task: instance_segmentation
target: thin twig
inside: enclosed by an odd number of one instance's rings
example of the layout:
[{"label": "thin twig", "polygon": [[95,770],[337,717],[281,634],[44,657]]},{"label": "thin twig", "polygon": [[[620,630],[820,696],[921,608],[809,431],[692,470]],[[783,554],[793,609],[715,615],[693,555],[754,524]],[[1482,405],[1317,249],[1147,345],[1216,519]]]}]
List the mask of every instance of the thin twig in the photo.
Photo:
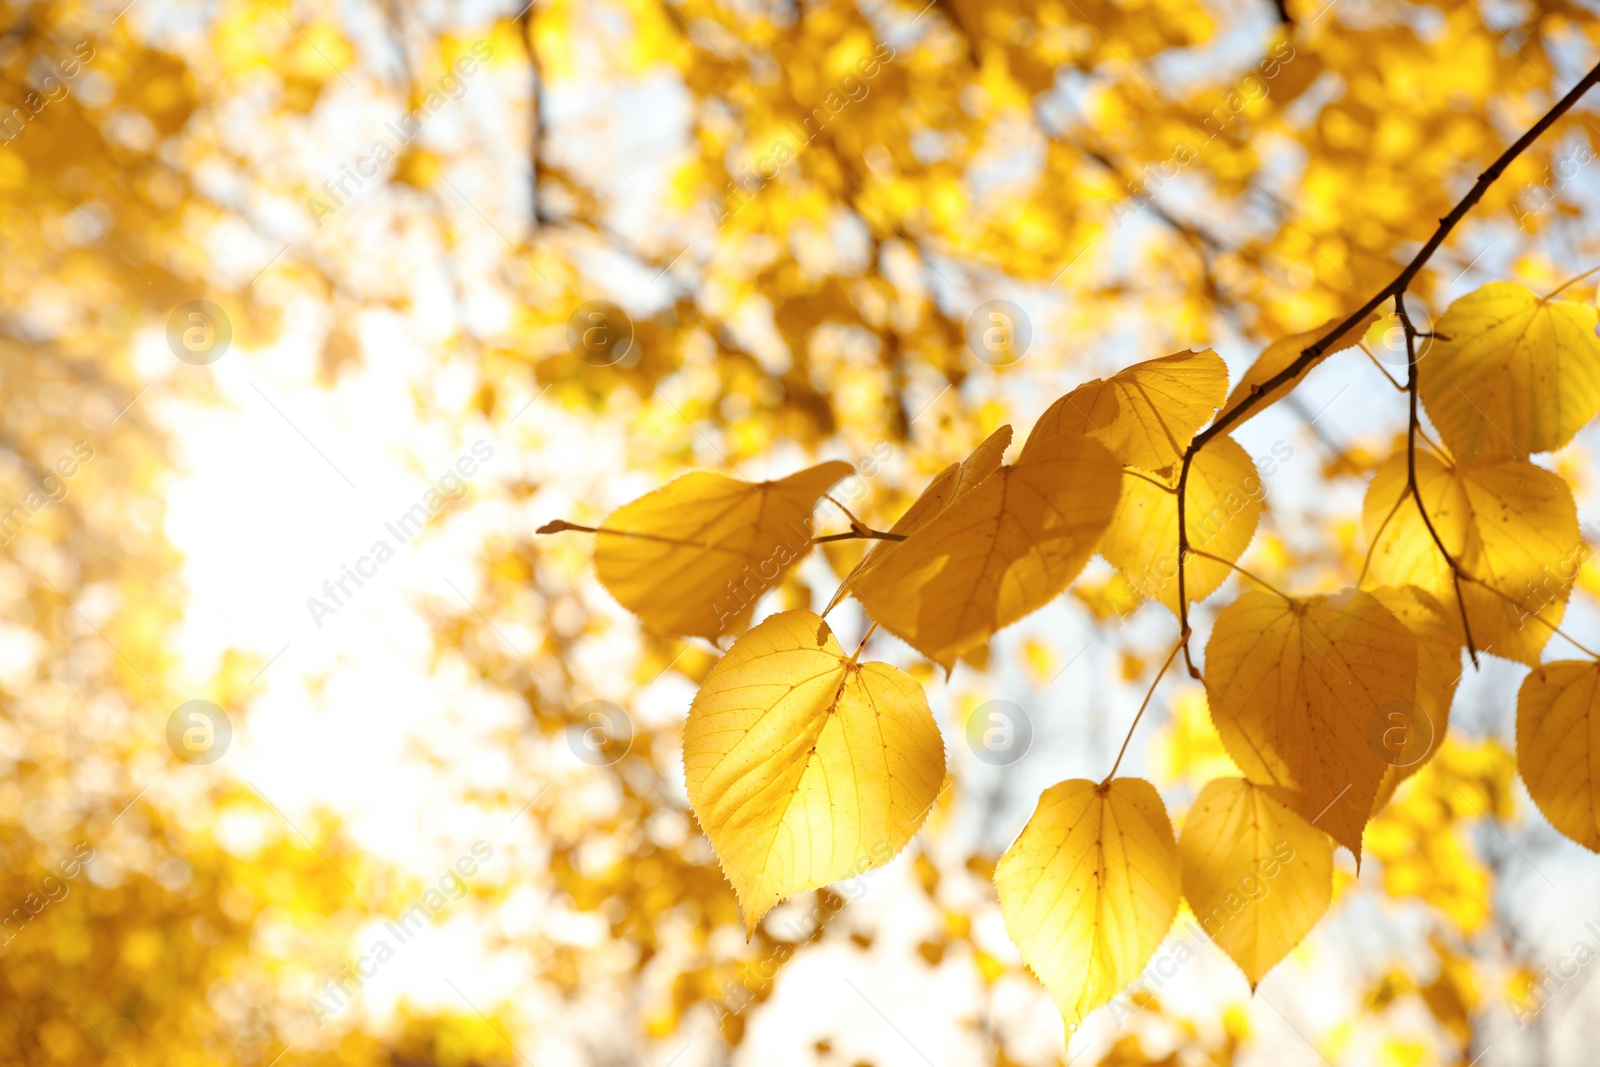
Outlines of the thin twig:
[{"label": "thin twig", "polygon": [[1408,356],[1408,380],[1407,485],[1400,495],[1402,500],[1408,491],[1415,501],[1420,515],[1437,548],[1451,570],[1452,582],[1460,612],[1466,646],[1475,669],[1479,665],[1461,585],[1463,570],[1450,551],[1446,548],[1429,515],[1416,476],[1416,440],[1420,424],[1417,361],[1415,346],[1416,331],[1404,306],[1403,294],[1397,293],[1395,297],[1396,311],[1402,325]]},{"label": "thin twig", "polygon": [[864,528],[860,531],[855,530],[812,538],[810,543],[815,544],[834,542],[855,539],[862,539],[892,541],[904,541],[907,535]]}]

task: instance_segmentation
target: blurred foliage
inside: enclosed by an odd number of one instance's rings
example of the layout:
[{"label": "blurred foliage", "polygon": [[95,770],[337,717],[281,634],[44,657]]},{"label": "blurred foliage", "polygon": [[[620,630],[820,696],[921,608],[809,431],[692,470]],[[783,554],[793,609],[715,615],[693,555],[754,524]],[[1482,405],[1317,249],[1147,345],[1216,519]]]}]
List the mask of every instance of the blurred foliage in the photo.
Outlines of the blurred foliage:
[{"label": "blurred foliage", "polygon": [[[483,545],[478,609],[434,612],[435,647],[526,708],[529,735],[561,752],[585,699],[628,700],[670,673],[698,682],[713,660],[705,648],[638,634],[589,582],[583,545],[532,539],[536,515],[594,521],[623,499],[622,473],[653,485],[687,466],[760,468],[820,452],[857,460],[864,521],[895,515],[928,479],[1003,422],[1032,370],[979,365],[964,347],[970,307],[1014,284],[1051,296],[1045,366],[1058,371],[1112,342],[1138,358],[1233,336],[1258,342],[1320,324],[1386,282],[1491,157],[1549,105],[1600,41],[1593,14],[1563,0],[1536,0],[1495,16],[1472,2],[1290,1],[1288,26],[1266,2],[938,0],[930,4],[547,0],[493,17],[476,7],[226,1],[200,8],[137,0],[125,8],[69,1],[9,3],[0,14],[0,389],[0,507],[28,512],[0,553],[5,653],[0,668],[0,909],[27,912],[0,961],[0,1062],[30,1064],[505,1064],[525,1059],[512,1042],[534,1013],[511,1004],[410,1011],[389,1027],[348,1014],[320,1030],[305,1003],[346,962],[357,928],[414,900],[418,889],[346,843],[335,819],[291,831],[248,784],[218,775],[147,795],[150,782],[183,770],[165,744],[166,715],[187,695],[167,642],[186,602],[160,506],[171,455],[142,392],[176,306],[206,298],[226,308],[241,349],[311,332],[322,386],[387,357],[367,336],[375,323],[399,323],[436,356],[407,382],[413,418],[482,420],[535,456],[560,435],[605,428],[611,480],[545,493],[538,463],[500,488],[513,531]],[[550,1039],[546,1062],[664,1062],[692,1039],[708,1063],[738,1047],[791,962],[816,943],[864,953],[874,937],[828,889],[802,900],[799,928],[768,920],[746,945],[732,893],[688,816],[680,782],[680,721],[637,718],[627,755],[604,768],[570,763],[521,815],[549,856],[540,913],[601,922],[598,944],[574,935],[514,935],[536,967],[524,980],[589,1030]],[[1372,979],[1371,1019],[1420,1003],[1437,1023],[1427,1062],[1466,1062],[1504,969],[1535,966],[1506,926],[1475,827],[1519,820],[1505,750],[1492,741],[1449,747],[1381,813],[1370,840],[1385,909],[1418,908],[1433,955]],[[994,843],[965,848],[936,810],[914,865],[937,928],[913,965],[962,971],[982,994],[963,1021],[983,1062],[1048,1062],[1009,1047],[991,1008],[1033,982],[989,922]],[[1516,161],[1478,211],[1519,244],[1522,276],[1551,278],[1547,237],[1577,260],[1596,258],[1590,213],[1561,175],[1575,143],[1595,150],[1595,127],[1580,109]],[[1204,1028],[1141,993],[1143,1032],[1120,1037],[1103,1064],[1229,1063],[1253,1035],[1241,1011]],[[632,320],[634,349],[615,367],[574,358],[567,318],[589,299],[615,300]],[[1160,775],[1197,783],[1222,756],[1192,695],[1180,695]],[[1351,528],[1327,530],[1296,559],[1354,578],[1362,548]],[[1111,623],[1138,604],[1119,577],[1077,589],[1072,610]],[[245,710],[260,662],[231,657],[208,690]],[[1424,299],[1471,264],[1473,243],[1454,241],[1415,286]],[[227,812],[273,827],[259,850],[228,847],[216,825]],[[1108,626],[1131,681],[1161,653]],[[369,150],[406,111],[427,119],[387,160]],[[622,676],[582,654],[604,636],[633,650]],[[203,400],[211,386],[201,373],[165,376],[162,388]],[[1042,646],[1028,655],[1042,684],[1068,657]],[[1370,471],[1381,441],[1341,457],[1346,472]],[[472,897],[486,915],[515,892],[500,886]],[[495,627],[514,625],[535,647],[510,650]],[[785,603],[808,603],[812,591],[791,577]],[[979,804],[958,781],[944,807]],[[1273,574],[1272,536],[1253,557]],[[80,844],[94,859],[64,878]]]}]

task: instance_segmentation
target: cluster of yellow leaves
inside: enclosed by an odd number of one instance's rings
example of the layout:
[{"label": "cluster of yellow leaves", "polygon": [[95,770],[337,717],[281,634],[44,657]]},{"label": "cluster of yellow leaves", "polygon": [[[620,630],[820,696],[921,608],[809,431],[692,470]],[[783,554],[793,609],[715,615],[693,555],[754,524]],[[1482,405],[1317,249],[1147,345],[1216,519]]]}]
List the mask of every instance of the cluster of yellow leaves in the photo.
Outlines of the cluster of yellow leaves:
[{"label": "cluster of yellow leaves", "polygon": [[[1139,778],[1075,779],[1050,787],[993,874],[1006,929],[1071,1026],[1136,980],[1186,899],[1207,931],[1254,985],[1302,940],[1332,903],[1334,845],[1360,856],[1369,821],[1442,744],[1465,644],[1535,665],[1575,581],[1583,552],[1570,488],[1524,454],[1564,444],[1600,407],[1593,309],[1543,300],[1501,284],[1460,301],[1441,322],[1440,349],[1422,386],[1455,457],[1409,444],[1375,471],[1364,509],[1372,549],[1361,588],[1297,597],[1253,587],[1217,613],[1205,651],[1204,696],[1218,741],[1239,772],[1207,780],[1178,837],[1156,788]],[[1265,502],[1259,475],[1242,447],[1206,425],[1250,402],[1257,411],[1294,386],[1263,387],[1306,347],[1329,336],[1331,324],[1271,344],[1230,394],[1226,367],[1212,351],[1182,351],[1080,386],[1050,405],[1009,465],[1010,426],[1000,426],[965,459],[939,473],[886,533],[849,518],[852,536],[872,540],[827,607],[853,595],[873,621],[949,671],[958,659],[984,664],[990,636],[1063,593],[1097,549],[1117,568],[1121,600],[1156,599],[1178,613],[1178,486],[1185,483],[1186,599],[1198,602],[1222,587],[1253,538]],[[907,844],[942,791],[944,748],[919,683],[896,668],[846,655],[821,615],[791,609],[742,634],[706,677],[684,727],[684,762],[690,797],[743,909],[748,931],[781,899],[884,864]],[[837,461],[758,485],[697,473],[619,509],[597,530],[596,570],[615,595],[661,633],[718,638],[744,628],[759,594],[811,547],[810,509],[850,467]],[[1600,663],[1553,663],[1531,674],[1520,698],[1518,761],[1534,799],[1563,833],[1600,850],[1600,803],[1589,736],[1600,729]],[[752,568],[759,579],[731,609],[704,600],[719,583],[735,594]],[[1485,432],[1488,403],[1509,423],[1500,449]],[[1371,321],[1354,322],[1328,344],[1330,353],[1354,343]],[[1442,390],[1441,379],[1478,415],[1469,419]],[[1392,832],[1380,852],[1397,859]]]}]

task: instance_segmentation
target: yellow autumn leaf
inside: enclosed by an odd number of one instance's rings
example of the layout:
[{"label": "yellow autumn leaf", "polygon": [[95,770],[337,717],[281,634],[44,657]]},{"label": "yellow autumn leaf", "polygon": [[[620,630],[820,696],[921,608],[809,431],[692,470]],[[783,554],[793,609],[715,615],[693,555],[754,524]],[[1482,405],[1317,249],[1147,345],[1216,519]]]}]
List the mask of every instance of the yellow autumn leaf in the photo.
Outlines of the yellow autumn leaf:
[{"label": "yellow autumn leaf", "polygon": [[1210,421],[1227,393],[1227,365],[1210,349],[1197,352],[1188,350],[1133,365],[1108,378],[1086,382],[1057,400],[1040,416],[1022,450],[1023,458],[1057,434],[1093,435],[1107,445],[1124,464],[1146,470],[1164,469],[1179,460],[1196,432]]},{"label": "yellow autumn leaf", "polygon": [[[848,462],[829,461],[774,481],[752,483],[709,472],[692,472],[611,512],[597,531],[594,553],[596,573],[603,585],[649,629],[664,636],[701,636],[713,641],[744,629],[759,597],[779,586],[785,574],[809,552],[814,531],[810,516],[823,493],[854,470]],[[563,524],[551,524],[546,530],[565,528]]]},{"label": "yellow autumn leaf", "polygon": [[1462,674],[1463,635],[1455,606],[1442,603],[1422,589],[1412,586],[1402,588],[1382,587],[1369,590],[1417,639],[1418,669],[1415,697],[1410,708],[1396,707],[1388,709],[1378,740],[1388,766],[1380,785],[1373,807],[1374,814],[1386,804],[1400,783],[1421,769],[1437,753],[1446,735],[1453,696]]},{"label": "yellow autumn leaf", "polygon": [[1600,663],[1589,661],[1558,661],[1536,667],[1524,681],[1517,698],[1516,764],[1536,805],[1557,830],[1592,851],[1600,851],[1600,774],[1596,770],[1600,749]]},{"label": "yellow autumn leaf", "polygon": [[904,541],[882,543],[846,583],[873,619],[948,671],[961,653],[987,640],[995,631],[1028,615],[1063,591],[1091,556],[1116,506],[1121,474],[1119,464],[1102,445],[1084,436],[1060,435],[1013,465],[1001,467],[969,489],[954,490],[938,514],[913,528]]},{"label": "yellow autumn leaf", "polygon": [[[948,508],[953,506],[1000,468],[1005,450],[1012,438],[1012,427],[1004,424],[977,446],[971,454],[959,464],[952,464],[939,473],[913,503],[890,528],[889,533],[906,537],[925,526]],[[884,555],[891,553],[899,541],[875,540],[862,559],[841,584],[825,609],[829,611],[851,591],[852,587],[881,562]]]},{"label": "yellow autumn leaf", "polygon": [[[1309,347],[1331,333],[1346,316],[1341,315],[1311,330],[1281,338],[1269,344],[1243,375],[1224,405],[1222,415],[1231,412],[1264,386],[1272,377],[1288,368]],[[1239,422],[1247,421],[1292,391],[1308,373],[1330,355],[1355,345],[1377,318],[1377,314],[1370,314],[1344,331],[1319,357],[1298,374],[1273,390],[1253,407]]]},{"label": "yellow autumn leaf", "polygon": [[1180,857],[1166,809],[1154,787],[1143,779],[1120,778],[1104,784],[1078,779],[1061,782],[1044,791],[1030,820],[996,866],[995,881],[1006,930],[1028,965],[1050,993],[1069,1028],[1074,1028],[1090,1012],[1111,1000],[1138,977],[1166,935],[1178,910]]},{"label": "yellow autumn leaf", "polygon": [[1446,448],[1458,457],[1509,456],[1518,458],[1563,447],[1600,411],[1600,338],[1595,334],[1600,315],[1593,304],[1542,298],[1515,282],[1494,281],[1454,302],[1435,325],[1436,340],[1418,365],[1418,393]]},{"label": "yellow autumn leaf", "polygon": [[[1260,518],[1264,493],[1261,480],[1247,452],[1225,435],[1212,441],[1194,457],[1186,490],[1185,522],[1192,547],[1231,562],[1237,561],[1250,544]],[[1152,472],[1128,472],[1123,475],[1121,499],[1099,548],[1104,557],[1123,572],[1131,586],[1143,596],[1158,600],[1177,613],[1177,492],[1153,483],[1162,479]],[[1232,572],[1228,564],[1197,555],[1186,560],[1185,593],[1190,602],[1204,600],[1227,580]]]},{"label": "yellow autumn leaf", "polygon": [[742,635],[710,672],[691,705],[685,726],[683,753],[687,790],[695,813],[740,901],[748,933],[771,907],[788,896],[861,874],[886,863],[911,839],[939,795],[945,771],[943,743],[921,687],[909,675],[885,663],[859,663],[845,654],[823,618],[799,609],[772,616]]},{"label": "yellow autumn leaf", "polygon": [[1182,859],[1184,894],[1203,930],[1242,968],[1253,990],[1265,974],[1302,940],[1330,906],[1332,890],[1332,840],[1269,794],[1268,790],[1240,777],[1214,779],[1204,787],[1188,814],[1178,846]]},{"label": "yellow autumn leaf", "polygon": [[1392,708],[1409,707],[1416,690],[1417,640],[1376,597],[1355,590],[1287,602],[1278,596],[1251,589],[1219,613],[1206,649],[1205,682],[1213,717],[1224,746],[1248,778],[1269,787],[1272,795],[1347,846],[1359,861],[1362,831],[1387,764],[1368,736]]},{"label": "yellow autumn leaf", "polygon": [[[1434,452],[1419,448],[1416,455],[1416,480],[1433,528],[1464,572],[1490,588],[1463,581],[1461,591],[1475,648],[1534,665],[1553,631],[1532,617],[1535,612],[1550,625],[1558,625],[1586,551],[1580,539],[1572,492],[1559,475],[1522,460],[1488,457],[1448,464]],[[1450,568],[1417,509],[1415,498],[1405,492],[1407,460],[1403,447],[1378,468],[1363,507],[1363,523],[1372,552],[1367,585],[1415,585],[1460,614]]]}]

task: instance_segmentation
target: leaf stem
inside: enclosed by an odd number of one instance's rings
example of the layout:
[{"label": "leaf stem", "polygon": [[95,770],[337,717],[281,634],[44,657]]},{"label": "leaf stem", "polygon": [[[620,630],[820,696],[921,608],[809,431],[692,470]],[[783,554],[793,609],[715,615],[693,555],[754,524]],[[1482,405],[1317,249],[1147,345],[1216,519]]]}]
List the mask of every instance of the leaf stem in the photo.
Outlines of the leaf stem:
[{"label": "leaf stem", "polygon": [[572,523],[562,519],[555,519],[539,527],[535,531],[536,535],[542,535],[570,531],[597,533],[602,531],[598,528]]},{"label": "leaf stem", "polygon": [[869,638],[876,632],[880,624],[874,621],[865,632],[861,638],[858,646],[850,658],[850,663],[856,663]]},{"label": "leaf stem", "polygon": [[1189,550],[1191,554],[1212,560],[1223,564],[1247,579],[1254,582],[1285,601],[1293,601],[1294,598],[1285,593],[1246,569],[1222,557],[1191,547]]},{"label": "leaf stem", "polygon": [[1600,655],[1576,640],[1556,625],[1544,619],[1538,610],[1530,611],[1527,605],[1518,601],[1513,597],[1489,583],[1470,575],[1461,576],[1467,581],[1482,587],[1524,612],[1525,616],[1530,616],[1541,624],[1591,658],[1600,661]]},{"label": "leaf stem", "polygon": [[1123,466],[1123,473],[1146,481],[1169,494],[1176,492],[1174,487],[1161,481],[1138,469],[1130,466]]},{"label": "leaf stem", "polygon": [[1363,585],[1377,547],[1387,527],[1407,497],[1403,490],[1397,497],[1393,505],[1378,528],[1372,536],[1371,542],[1356,583],[1356,588],[1360,589]]},{"label": "leaf stem", "polygon": [[1406,387],[1393,378],[1382,364],[1371,351],[1363,340],[1358,342],[1358,346],[1394,389],[1400,393],[1406,392]]},{"label": "leaf stem", "polygon": [[1566,289],[1600,271],[1600,266],[1596,266],[1574,277],[1563,283],[1550,293],[1540,298],[1541,303],[1549,301]]},{"label": "leaf stem", "polygon": [[1186,628],[1180,635],[1147,692],[1130,726],[1111,770],[1101,784],[1102,789],[1113,780],[1137,726],[1149,704],[1160,681],[1175,659],[1180,649],[1186,649],[1189,633]]},{"label": "leaf stem", "polygon": [[859,520],[845,505],[840,502],[829,493],[825,493],[823,497],[842,511],[848,519],[853,530],[858,529],[867,529],[866,525]]}]

